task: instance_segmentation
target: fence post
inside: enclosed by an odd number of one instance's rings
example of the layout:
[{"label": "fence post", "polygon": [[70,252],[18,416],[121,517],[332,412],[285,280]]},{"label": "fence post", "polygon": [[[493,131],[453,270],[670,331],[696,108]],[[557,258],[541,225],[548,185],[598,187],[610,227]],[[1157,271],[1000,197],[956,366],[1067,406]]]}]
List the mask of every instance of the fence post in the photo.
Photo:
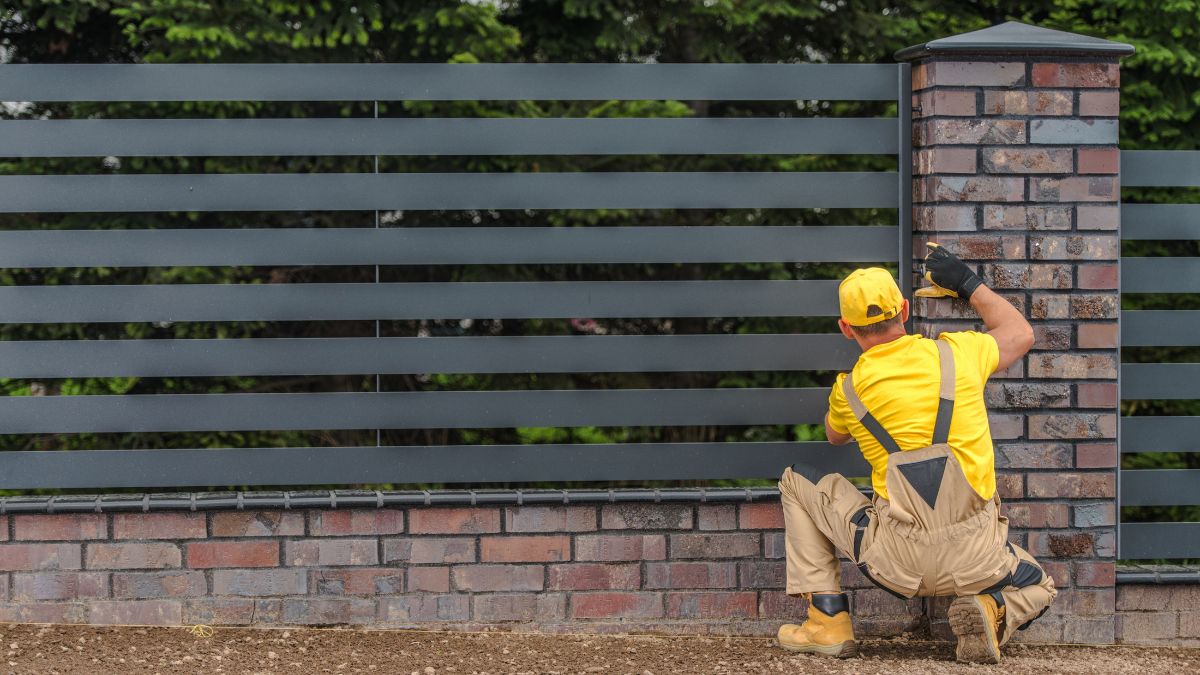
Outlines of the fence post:
[{"label": "fence post", "polygon": [[[1033,352],[1008,370],[995,375],[986,392],[996,450],[998,486],[1011,527],[1011,539],[1037,555],[1062,591],[1057,601],[1022,637],[1039,641],[1114,642],[1119,338],[1118,327],[1119,191],[1118,158],[1119,58],[1134,51],[1129,45],[1011,22],[995,27],[920,44],[898,52],[897,59],[913,62],[913,256],[923,256],[926,241],[937,240],[976,266],[986,282],[1024,312],[1037,333]],[[927,335],[982,326],[966,303],[916,299],[914,329]],[[934,630],[946,634],[944,602],[930,607]]]}]

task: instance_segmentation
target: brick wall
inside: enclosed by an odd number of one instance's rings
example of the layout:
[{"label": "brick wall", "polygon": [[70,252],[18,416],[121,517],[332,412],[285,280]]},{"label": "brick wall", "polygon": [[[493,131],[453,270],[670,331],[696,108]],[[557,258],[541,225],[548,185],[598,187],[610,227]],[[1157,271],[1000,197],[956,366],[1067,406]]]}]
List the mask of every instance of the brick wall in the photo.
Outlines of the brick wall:
[{"label": "brick wall", "polygon": [[1116,637],[1118,642],[1132,644],[1200,647],[1200,584],[1182,585],[1163,584],[1159,585],[1137,585],[1121,585],[1117,589],[1116,609],[1118,613]]},{"label": "brick wall", "polygon": [[[0,516],[0,622],[267,625],[370,624],[381,626],[448,625],[463,629],[499,624],[518,629],[773,634],[781,622],[804,618],[804,603],[785,595],[781,514],[778,502],[735,504],[632,504],[252,512],[246,511],[24,515]],[[871,586],[847,563],[846,578],[860,630],[864,635],[894,634],[920,621],[921,600],[904,603]]]},{"label": "brick wall", "polygon": [[[1034,624],[1027,637],[1048,641],[1111,643],[1114,639],[1117,425],[1119,201],[1117,129],[1119,69],[1115,58],[1094,59],[934,56],[913,65],[914,117],[914,253],[924,255],[926,240],[938,240],[977,268],[985,282],[1020,309],[1033,325],[1037,339],[1030,355],[993,379],[986,392],[997,451],[999,487],[1014,539],[1038,556],[1063,592],[1046,617]],[[931,337],[942,331],[983,327],[966,303],[918,299],[914,308],[916,329]],[[944,629],[935,610],[934,627]]]}]

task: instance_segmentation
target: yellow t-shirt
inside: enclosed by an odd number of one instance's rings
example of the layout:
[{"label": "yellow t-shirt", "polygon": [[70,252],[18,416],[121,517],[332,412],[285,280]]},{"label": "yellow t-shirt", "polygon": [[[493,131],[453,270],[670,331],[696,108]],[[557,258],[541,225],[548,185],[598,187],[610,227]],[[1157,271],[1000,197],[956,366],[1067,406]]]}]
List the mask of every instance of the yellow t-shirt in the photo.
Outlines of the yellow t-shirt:
[{"label": "yellow t-shirt", "polygon": [[[873,347],[861,355],[852,370],[855,389],[867,409],[905,452],[931,445],[939,397],[940,379],[939,355],[934,341],[919,335],[908,335]],[[951,345],[956,367],[955,405],[948,439],[968,481],[983,500],[991,499],[995,492],[994,452],[984,399],[984,385],[998,365],[999,353],[995,339],[986,333],[965,331],[942,333],[939,337]],[[889,454],[855,418],[842,390],[845,374],[839,374],[829,398],[829,424],[836,432],[852,434],[872,469],[872,484],[876,493],[887,499],[885,479]]]}]

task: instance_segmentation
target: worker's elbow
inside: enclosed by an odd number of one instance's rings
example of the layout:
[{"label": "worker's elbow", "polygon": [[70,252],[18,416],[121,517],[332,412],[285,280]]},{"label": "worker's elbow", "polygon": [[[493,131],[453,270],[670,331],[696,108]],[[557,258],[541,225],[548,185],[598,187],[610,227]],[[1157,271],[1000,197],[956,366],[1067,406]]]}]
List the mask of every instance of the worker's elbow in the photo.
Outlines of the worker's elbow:
[{"label": "worker's elbow", "polygon": [[1019,336],[1019,341],[1018,345],[1021,354],[1027,353],[1033,347],[1035,340],[1035,334],[1033,328],[1028,322],[1025,322],[1023,329]]}]

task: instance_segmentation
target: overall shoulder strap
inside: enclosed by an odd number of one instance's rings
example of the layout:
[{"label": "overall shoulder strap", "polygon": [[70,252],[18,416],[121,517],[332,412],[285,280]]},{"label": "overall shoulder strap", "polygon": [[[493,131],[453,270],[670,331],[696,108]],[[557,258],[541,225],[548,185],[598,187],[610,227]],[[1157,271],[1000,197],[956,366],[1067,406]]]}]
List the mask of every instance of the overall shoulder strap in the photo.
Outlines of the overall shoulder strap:
[{"label": "overall shoulder strap", "polygon": [[843,382],[843,393],[856,418],[889,454],[900,452],[900,447],[890,435],[870,413],[860,399],[854,389],[851,370],[846,376]]},{"label": "overall shoulder strap", "polygon": [[953,414],[956,385],[956,370],[951,346],[945,341],[939,339],[934,342],[938,348],[940,367],[940,382],[939,400],[933,437],[933,445],[947,443]]}]

